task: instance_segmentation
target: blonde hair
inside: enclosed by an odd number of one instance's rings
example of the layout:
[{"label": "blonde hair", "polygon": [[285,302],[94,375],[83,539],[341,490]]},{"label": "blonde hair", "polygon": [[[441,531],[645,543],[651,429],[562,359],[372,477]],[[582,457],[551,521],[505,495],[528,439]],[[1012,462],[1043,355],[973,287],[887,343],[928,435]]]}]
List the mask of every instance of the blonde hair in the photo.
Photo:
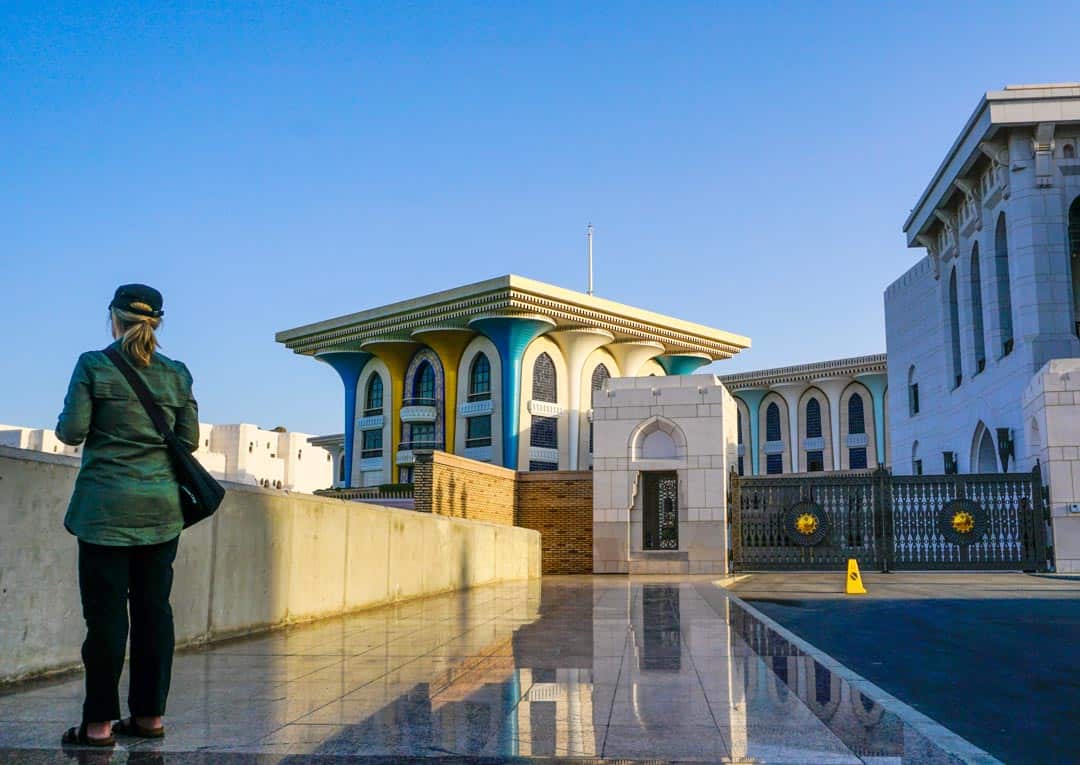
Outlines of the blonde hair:
[{"label": "blonde hair", "polygon": [[[153,354],[159,345],[155,332],[161,324],[162,318],[143,315],[114,307],[110,309],[113,321],[122,334],[121,341],[123,351],[136,362],[138,366],[146,367],[150,364]],[[142,303],[133,303],[131,307],[141,310],[152,311],[151,307]]]}]

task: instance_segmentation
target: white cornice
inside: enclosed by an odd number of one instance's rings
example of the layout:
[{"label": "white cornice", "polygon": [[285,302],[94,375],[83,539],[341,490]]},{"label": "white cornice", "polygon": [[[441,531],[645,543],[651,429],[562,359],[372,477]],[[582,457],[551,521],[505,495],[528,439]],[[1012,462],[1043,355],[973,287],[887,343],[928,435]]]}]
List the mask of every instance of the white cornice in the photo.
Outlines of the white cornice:
[{"label": "white cornice", "polygon": [[720,376],[720,381],[730,390],[761,389],[791,384],[810,382],[830,377],[852,377],[868,374],[883,374],[887,372],[886,354],[871,355],[747,372]]}]

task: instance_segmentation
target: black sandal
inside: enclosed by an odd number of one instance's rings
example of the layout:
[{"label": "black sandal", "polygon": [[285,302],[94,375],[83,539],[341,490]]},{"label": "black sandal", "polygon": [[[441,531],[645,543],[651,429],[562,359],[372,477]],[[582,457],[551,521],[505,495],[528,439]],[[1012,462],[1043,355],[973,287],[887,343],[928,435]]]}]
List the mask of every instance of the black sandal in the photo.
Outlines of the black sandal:
[{"label": "black sandal", "polygon": [[62,745],[71,746],[84,746],[104,748],[115,746],[115,738],[111,735],[104,738],[95,738],[87,735],[87,725],[84,721],[80,726],[69,728],[63,735],[61,741]]},{"label": "black sandal", "polygon": [[121,719],[113,724],[113,730],[117,735],[144,738],[163,738],[165,734],[164,726],[160,726],[156,728],[146,728],[138,724],[133,716],[126,719]]}]

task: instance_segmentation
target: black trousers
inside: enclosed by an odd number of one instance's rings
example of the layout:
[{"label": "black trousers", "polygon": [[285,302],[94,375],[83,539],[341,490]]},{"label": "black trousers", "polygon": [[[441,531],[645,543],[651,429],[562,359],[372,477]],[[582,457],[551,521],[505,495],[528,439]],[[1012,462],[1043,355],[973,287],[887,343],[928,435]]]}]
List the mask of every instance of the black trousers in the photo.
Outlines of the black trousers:
[{"label": "black trousers", "polygon": [[172,609],[169,600],[173,578],[173,568],[179,537],[165,543],[125,547],[96,545],[79,540],[79,583],[87,635],[82,647],[86,684],[86,698],[83,709],[83,722],[103,722],[120,718],[119,686],[128,635],[128,606],[131,616],[129,712],[134,716],[152,717],[164,714],[170,683],[175,639]]}]

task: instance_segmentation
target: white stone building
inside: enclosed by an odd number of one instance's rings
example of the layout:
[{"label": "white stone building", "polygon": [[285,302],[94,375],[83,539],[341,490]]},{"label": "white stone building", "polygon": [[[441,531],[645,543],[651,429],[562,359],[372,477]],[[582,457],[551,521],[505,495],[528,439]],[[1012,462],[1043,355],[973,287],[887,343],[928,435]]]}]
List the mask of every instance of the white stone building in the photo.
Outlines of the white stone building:
[{"label": "white stone building", "polygon": [[[312,435],[287,431],[282,428],[265,430],[251,424],[212,425],[200,423],[200,441],[195,455],[203,466],[218,479],[301,493],[309,493],[331,487],[333,480],[333,458],[330,452],[310,443]],[[81,456],[82,446],[68,446],[59,441],[52,430],[0,425],[0,445],[42,452]]]},{"label": "white stone building", "polygon": [[924,247],[928,254],[885,290],[885,299],[892,468],[896,474],[1030,470],[1038,452],[1022,419],[1022,395],[1035,374],[1050,360],[1080,356],[1077,329],[1080,311],[1080,83],[1020,86],[985,93],[903,226],[909,247]]},{"label": "white stone building", "polygon": [[736,458],[736,402],[716,376],[698,375],[609,379],[592,397],[595,457],[593,467],[593,548],[595,573],[725,573],[728,565],[727,475]]}]

